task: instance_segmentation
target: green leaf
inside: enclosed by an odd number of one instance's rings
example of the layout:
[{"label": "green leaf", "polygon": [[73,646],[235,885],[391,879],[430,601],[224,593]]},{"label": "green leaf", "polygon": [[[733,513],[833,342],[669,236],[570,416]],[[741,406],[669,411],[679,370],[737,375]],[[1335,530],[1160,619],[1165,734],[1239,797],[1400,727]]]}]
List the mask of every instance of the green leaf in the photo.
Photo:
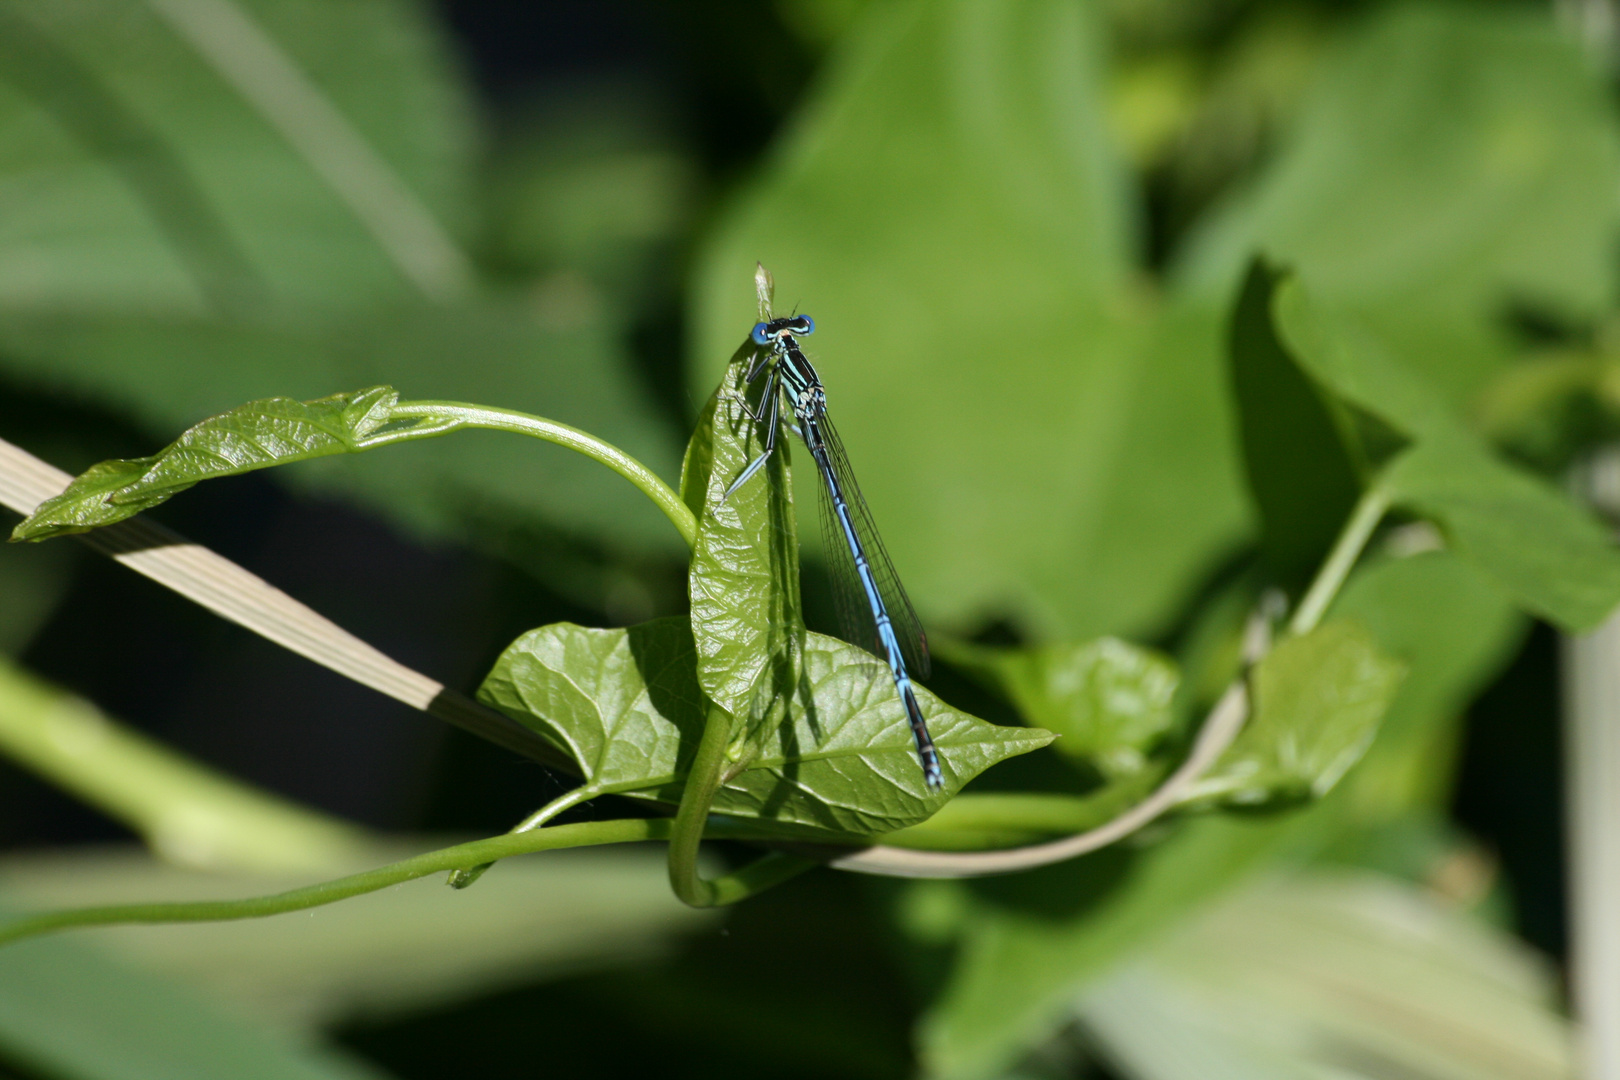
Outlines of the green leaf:
[{"label": "green leaf", "polygon": [[[246,0],[130,6],[107,0],[48,7],[7,0],[0,8],[0,183],[13,210],[0,230],[0,363],[10,375],[132,415],[158,440],[245,401],[280,395],[306,400],[369,382],[406,386],[418,396],[485,402],[559,418],[612,442],[668,476],[677,465],[675,440],[643,398],[624,356],[625,318],[616,299],[567,274],[507,302],[479,302],[456,244],[476,217],[470,204],[472,103],[434,26],[416,6],[394,0]],[[293,473],[288,482],[357,495],[374,509],[438,537],[479,537],[536,519],[631,550],[675,550],[667,525],[640,497],[566,454],[543,454],[510,438],[484,435],[456,440],[430,452],[368,458]]]},{"label": "green leaf", "polygon": [[1280,283],[1273,292],[1271,310],[1277,335],[1303,370],[1337,397],[1371,413],[1407,438],[1454,437],[1464,430],[1457,411],[1434,382],[1390,347],[1389,342],[1365,319],[1343,306],[1322,298],[1314,285],[1308,289],[1304,278],[1296,275]]},{"label": "green leaf", "polygon": [[[887,833],[925,819],[975,776],[1001,759],[1045,746],[1054,737],[1046,731],[993,726],[948,706],[919,686],[918,698],[941,753],[946,788],[931,793],[917,764],[911,734],[887,667],[866,651],[822,635],[807,634],[801,687],[788,701],[785,720],[759,736],[757,751],[740,759],[714,802],[715,812],[856,835]],[[509,646],[480,690],[480,698],[540,733],[574,758],[589,788],[678,803],[682,777],[701,735],[706,705],[695,671],[696,655],[690,626],[682,619],[662,619],[624,630],[594,630],[563,623],[532,630]]]},{"label": "green leaf", "polygon": [[253,402],[198,424],[157,454],[146,458],[105,461],[89,468],[61,494],[45,502],[14,529],[11,540],[40,540],[59,535],[82,532],[126,519],[163,502],[200,481],[317,457],[361,450],[388,425],[388,433],[431,428],[434,420],[414,417],[390,426],[389,411],[399,398],[393,388],[383,386],[308,402],[279,398]]},{"label": "green leaf", "polygon": [[1375,560],[1352,576],[1331,610],[1332,617],[1350,619],[1370,630],[1384,652],[1405,664],[1406,671],[1367,758],[1345,781],[1363,816],[1384,821],[1422,808],[1441,813],[1451,797],[1451,766],[1459,745],[1456,733],[1472,695],[1500,672],[1517,652],[1527,623],[1508,596],[1473,563],[1448,552],[1427,552],[1406,558]]},{"label": "green leaf", "polygon": [[338,1050],[308,1045],[308,1040],[250,1022],[233,1010],[219,1007],[212,996],[109,956],[85,941],[70,937],[52,937],[18,943],[0,951],[0,1050],[6,1059],[44,1075],[71,1077],[77,1080],[220,1080],[384,1080],[381,1071]]},{"label": "green leaf", "polygon": [[313,0],[244,0],[215,4],[159,3],[134,7],[112,0],[48,6],[7,0],[0,9],[0,168],[11,212],[0,235],[0,302],[85,310],[240,311],[277,302],[328,308],[454,295],[470,285],[470,271],[453,235],[469,222],[469,99],[426,19],[409,5],[378,0],[332,5]]},{"label": "green leaf", "polygon": [[[601,318],[557,326],[510,302],[366,312],[329,320],[287,316],[272,323],[150,316],[44,314],[13,310],[0,314],[0,361],[18,376],[60,392],[133,412],[146,428],[164,438],[206,416],[264,396],[316,398],[344,385],[368,382],[406,386],[414,397],[495,404],[561,420],[615,444],[666,477],[678,466],[672,433],[663,427],[623,364],[612,321]],[[479,537],[478,521],[545,520],[575,533],[599,535],[621,550],[673,550],[680,545],[660,513],[634,490],[608,476],[595,463],[506,434],[477,432],[421,448],[329,461],[277,477],[301,488],[346,495],[434,536]]]},{"label": "green leaf", "polygon": [[1060,737],[1054,747],[1064,754],[1090,762],[1109,778],[1122,778],[1140,773],[1147,765],[1147,755],[1173,725],[1172,701],[1180,679],[1175,663],[1160,655],[1112,637],[1092,641],[1013,649],[952,646],[942,652],[953,662],[986,677],[1010,698],[1028,724],[1050,730]]},{"label": "green leaf", "polygon": [[1272,293],[1280,275],[1261,259],[1252,263],[1232,317],[1229,339],[1231,377],[1238,409],[1245,470],[1261,523],[1260,548],[1275,579],[1297,597],[1334,544],[1339,529],[1348,518],[1360,493],[1359,476],[1323,392],[1299,368],[1276,337],[1271,314]]},{"label": "green leaf", "polygon": [[706,696],[733,716],[734,734],[755,745],[766,727],[780,719],[782,706],[797,692],[805,629],[800,605],[798,544],[789,471],[789,434],[779,427],[773,456],[760,471],[727,499],[724,492],[765,448],[759,425],[751,413],[746,376],[759,350],[747,341],[736,352],[720,386],[711,397],[693,437],[683,478],[683,495],[700,519],[688,576],[692,629],[697,651],[697,678]]},{"label": "green leaf", "polygon": [[1404,665],[1384,654],[1370,634],[1353,621],[1340,619],[1325,623],[1306,635],[1285,640],[1260,662],[1251,676],[1255,712],[1234,744],[1188,794],[1192,800],[1221,799],[1239,805],[1323,797],[1367,751],[1404,675]]},{"label": "green leaf", "polygon": [[1276,161],[1250,190],[1202,225],[1173,275],[1184,292],[1220,304],[1233,293],[1256,250],[1299,271],[1328,303],[1357,312],[1386,340],[1404,365],[1433,385],[1447,404],[1461,405],[1507,361],[1512,344],[1501,315],[1511,301],[1527,302],[1570,315],[1596,313],[1608,304],[1617,284],[1612,248],[1613,192],[1620,183],[1620,148],[1605,80],[1581,53],[1579,43],[1544,9],[1457,4],[1407,3],[1380,6],[1327,55]]},{"label": "green leaf", "polygon": [[1388,465],[1380,480],[1397,504],[1435,521],[1458,550],[1479,564],[1528,609],[1574,631],[1595,626],[1620,600],[1620,553],[1596,520],[1546,483],[1496,458],[1462,423],[1422,375],[1397,361],[1383,340],[1361,320],[1320,302],[1296,280],[1279,287],[1273,304],[1280,331],[1299,361],[1336,393],[1375,414],[1417,441],[1414,447]]},{"label": "green leaf", "polygon": [[1160,624],[1182,603],[1185,589],[1241,535],[1245,510],[1227,430],[1217,307],[1162,313],[1136,285],[1130,180],[1106,129],[1101,100],[1103,68],[1095,7],[1056,0],[1007,5],[906,0],[870,6],[846,36],[793,134],[753,187],[743,189],[701,262],[696,312],[693,384],[706,394],[739,332],[755,318],[744,283],[758,258],[773,270],[782,293],[818,320],[810,345],[836,419],[890,552],[926,622],[974,622],[989,612],[1014,617],[1037,635],[1081,638]]},{"label": "green leaf", "polygon": [[1499,591],[1472,566],[1449,553],[1436,552],[1374,565],[1351,579],[1333,613],[1354,618],[1373,632],[1381,650],[1408,665],[1383,728],[1361,764],[1327,797],[1296,812],[1272,815],[1200,815],[1178,824],[1166,838],[1133,849],[1117,848],[1001,883],[930,883],[922,889],[957,889],[956,963],[922,1020],[920,1037],[925,1066],[931,1075],[953,1079],[995,1075],[1071,1019],[1076,994],[1158,933],[1266,863],[1314,847],[1347,827],[1380,822],[1445,796],[1446,763],[1455,751],[1457,721],[1472,696],[1510,659],[1524,624]]},{"label": "green leaf", "polygon": [[1069,1012],[1077,992],[1192,908],[1330,826],[1326,812],[1270,817],[1205,815],[1184,823],[1169,839],[1134,853],[1118,849],[1018,876],[1014,884],[925,883],[921,892],[950,891],[958,895],[956,961],[920,1025],[920,1049],[926,1075],[952,1080],[998,1076],[1031,1047],[1071,1020]]},{"label": "green leaf", "polygon": [[1435,521],[1460,553],[1474,560],[1526,608],[1572,632],[1595,628],[1620,601],[1620,554],[1604,526],[1551,486],[1498,460],[1472,440],[1433,440],[1423,442],[1393,464],[1383,480],[1400,504]]},{"label": "green leaf", "polygon": [[[1174,934],[1142,959],[1086,994],[1077,1012],[1113,1066],[1129,1080],[1264,1080],[1330,1075],[1445,1076],[1484,1080],[1575,1076],[1570,1023],[1554,1006],[1556,982],[1547,964],[1514,938],[1418,888],[1367,874],[1319,873],[1250,890]],[[1378,1063],[1368,1071],[1350,1062]]]},{"label": "green leaf", "polygon": [[[663,853],[654,848],[577,850],[506,860],[468,892],[449,890],[434,876],[321,909],[318,918],[255,919],[172,928],[131,926],[78,932],[73,939],[231,1005],[240,1014],[307,1031],[361,1017],[368,1019],[436,1007],[561,975],[617,967],[658,955],[680,934],[715,926],[715,915],[681,905],[669,891]],[[195,901],[261,895],[314,883],[309,877],[200,873],[161,863],[139,848],[104,847],[67,853],[31,853],[0,860],[0,893],[8,906],[46,910],[165,899]],[[431,843],[407,837],[379,843],[330,868],[331,875],[364,870],[443,843],[442,836]]]}]

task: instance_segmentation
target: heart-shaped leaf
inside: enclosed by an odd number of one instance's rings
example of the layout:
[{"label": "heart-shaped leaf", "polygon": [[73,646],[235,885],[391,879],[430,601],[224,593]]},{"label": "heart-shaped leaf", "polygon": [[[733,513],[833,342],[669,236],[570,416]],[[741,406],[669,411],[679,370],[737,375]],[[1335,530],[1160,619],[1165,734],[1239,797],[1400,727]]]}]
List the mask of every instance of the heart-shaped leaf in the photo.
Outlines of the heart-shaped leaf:
[{"label": "heart-shaped leaf", "polygon": [[1228,338],[1229,368],[1238,414],[1245,475],[1261,521],[1260,548],[1272,579],[1297,597],[1331,547],[1360,493],[1360,477],[1335,416],[1343,407],[1302,371],[1279,340],[1271,317],[1271,301],[1279,273],[1258,258],[1251,266],[1233,313]]},{"label": "heart-shaped leaf", "polygon": [[431,430],[438,420],[418,416],[390,425],[389,412],[399,396],[391,387],[381,386],[307,402],[278,397],[250,403],[194,426],[157,454],[144,458],[110,460],[91,467],[59,495],[42,504],[12,532],[12,540],[39,540],[115,523],[157,505],[202,480],[313,458],[362,450],[387,425],[389,435]]},{"label": "heart-shaped leaf", "polygon": [[1239,804],[1322,797],[1367,750],[1404,674],[1405,666],[1381,651],[1375,639],[1355,622],[1339,619],[1323,625],[1305,635],[1284,641],[1257,666],[1253,675],[1254,712],[1251,720],[1220,762],[1195,785],[1190,797],[1197,801],[1220,799]]},{"label": "heart-shaped leaf", "polygon": [[947,655],[955,664],[968,667],[992,682],[1011,699],[1027,722],[1050,730],[1059,736],[1055,749],[1089,762],[1108,777],[1121,778],[1138,774],[1147,763],[1146,754],[1173,725],[1172,699],[1180,679],[1176,665],[1163,656],[1115,638],[1014,650],[950,645]]},{"label": "heart-shaped leaf", "polygon": [[1362,320],[1320,302],[1296,279],[1281,284],[1273,300],[1273,312],[1281,338],[1302,367],[1343,399],[1366,410],[1415,441],[1414,446],[1388,465],[1380,481],[1397,504],[1433,520],[1462,554],[1475,561],[1527,609],[1574,631],[1594,627],[1620,600],[1620,553],[1597,521],[1544,481],[1498,459],[1454,414],[1442,395],[1418,373],[1398,363],[1384,339]]},{"label": "heart-shaped leaf", "polygon": [[[1046,746],[1055,736],[1039,729],[997,727],[948,706],[919,686],[917,695],[940,751],[945,787],[930,792],[917,765],[910,729],[886,666],[865,651],[830,637],[806,634],[800,686],[786,701],[785,719],[762,734],[753,750],[734,763],[712,806],[715,812],[862,836],[892,831],[926,819],[977,774],[1002,759]],[[697,748],[705,717],[705,701],[696,677],[696,654],[691,627],[674,617],[625,629],[597,630],[561,623],[529,631],[505,651],[480,691],[481,699],[535,730],[573,757],[591,791],[621,793],[673,803],[679,800],[684,771]]]},{"label": "heart-shaped leaf", "polygon": [[[738,333],[752,321],[750,298],[736,285],[760,257],[777,272],[784,296],[816,317],[816,361],[843,438],[908,592],[926,620],[970,626],[993,612],[1045,637],[1081,638],[1163,624],[1244,529],[1246,511],[1228,429],[1218,343],[1224,305],[1169,311],[1140,287],[1133,182],[1112,140],[1103,103],[1108,69],[1101,8],[1059,0],[989,5],[908,0],[865,6],[787,141],[720,217],[697,272],[693,381],[706,394]],[[802,493],[815,481],[801,454]]]}]

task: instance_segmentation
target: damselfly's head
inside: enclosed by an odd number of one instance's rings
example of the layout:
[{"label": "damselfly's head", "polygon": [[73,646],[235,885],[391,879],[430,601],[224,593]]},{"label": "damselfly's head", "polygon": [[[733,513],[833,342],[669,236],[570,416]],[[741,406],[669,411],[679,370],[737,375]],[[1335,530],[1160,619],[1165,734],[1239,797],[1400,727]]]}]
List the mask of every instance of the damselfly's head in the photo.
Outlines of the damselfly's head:
[{"label": "damselfly's head", "polygon": [[814,332],[814,320],[808,315],[796,315],[796,316],[776,318],[768,322],[757,323],[753,329],[751,336],[756,345],[766,346],[788,334],[802,336]]}]

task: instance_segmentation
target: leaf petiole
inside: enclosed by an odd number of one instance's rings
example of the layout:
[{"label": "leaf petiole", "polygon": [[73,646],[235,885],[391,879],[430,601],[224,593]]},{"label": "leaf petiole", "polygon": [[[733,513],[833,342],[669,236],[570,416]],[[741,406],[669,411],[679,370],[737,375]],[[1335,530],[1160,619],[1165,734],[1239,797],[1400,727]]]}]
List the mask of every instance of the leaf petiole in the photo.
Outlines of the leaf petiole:
[{"label": "leaf petiole", "polygon": [[[586,784],[565,793],[531,814],[510,830],[509,835],[531,831],[540,827],[567,809],[587,801],[601,793],[595,786]],[[467,888],[493,866],[493,862],[486,862],[476,866],[455,870],[450,875],[447,883],[458,889]]]},{"label": "leaf petiole", "polygon": [[629,481],[652,500],[673,524],[689,547],[696,543],[697,525],[695,517],[677,493],[641,462],[618,448],[572,426],[517,411],[457,402],[423,400],[396,403],[387,410],[391,418],[424,417],[447,421],[428,430],[415,428],[397,433],[383,433],[366,440],[366,448],[469,428],[483,428],[524,434],[566,447],[607,466]]},{"label": "leaf petiole", "polygon": [[1318,625],[1348,576],[1375,530],[1390,506],[1391,496],[1383,485],[1375,483],[1362,494],[1328,556],[1317,573],[1289,622],[1289,633],[1298,636],[1308,633]]}]

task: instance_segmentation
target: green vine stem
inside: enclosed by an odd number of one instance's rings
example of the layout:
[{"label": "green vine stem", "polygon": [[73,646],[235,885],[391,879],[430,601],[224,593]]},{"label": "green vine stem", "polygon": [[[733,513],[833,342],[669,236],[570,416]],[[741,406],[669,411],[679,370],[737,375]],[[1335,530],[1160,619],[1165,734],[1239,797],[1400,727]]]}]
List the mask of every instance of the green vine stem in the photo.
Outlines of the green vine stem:
[{"label": "green vine stem", "polygon": [[[539,828],[565,810],[594,798],[600,793],[594,786],[586,784],[571,790],[531,814],[510,830],[510,834],[526,832]],[[459,869],[451,873],[448,882],[453,888],[462,889],[471,885],[494,865],[491,861],[477,866]]]},{"label": "green vine stem", "polygon": [[1330,553],[1295,611],[1289,623],[1289,632],[1297,636],[1310,632],[1319,624],[1390,505],[1390,494],[1382,485],[1374,484],[1359,499]]},{"label": "green vine stem", "polygon": [[626,819],[568,825],[484,839],[440,849],[360,873],[267,896],[225,901],[131,904],[76,909],[27,916],[0,924],[0,945],[45,933],[79,927],[134,924],[225,921],[263,917],[320,906],[433,874],[531,852],[668,838],[671,823],[664,819]]},{"label": "green vine stem", "polygon": [[[1159,787],[1141,801],[1102,824],[1058,840],[1022,847],[977,851],[934,851],[884,844],[832,860],[830,865],[844,870],[902,877],[955,878],[1019,872],[1070,859],[1112,844],[1139,830],[1179,804],[1194,783],[1218,761],[1245,725],[1249,714],[1246,671],[1269,647],[1269,621],[1257,611],[1245,632],[1245,671],[1230,684],[1204,722],[1186,759]],[[1328,610],[1390,505],[1389,492],[1376,483],[1361,496],[1290,622],[1289,633],[1304,634],[1315,628]],[[987,818],[994,818],[997,810],[1019,812],[1012,804],[989,805]],[[933,847],[939,841],[910,830],[911,837]]]},{"label": "green vine stem", "polygon": [[711,704],[700,743],[682,790],[682,798],[669,834],[668,869],[671,886],[678,898],[692,907],[724,906],[739,901],[818,865],[812,860],[784,853],[769,853],[735,872],[715,879],[703,879],[697,867],[698,852],[710,815],[710,809],[723,779],[731,728],[731,715]]},{"label": "green vine stem", "polygon": [[432,436],[464,428],[483,428],[524,434],[569,448],[608,467],[629,481],[652,500],[672,523],[690,548],[695,544],[697,529],[696,517],[675,492],[640,461],[614,446],[571,426],[517,411],[455,402],[422,400],[396,403],[389,411],[391,417],[421,417],[447,420],[445,424],[380,435],[366,442],[367,448]]},{"label": "green vine stem", "polygon": [[[524,854],[588,846],[666,840],[671,838],[674,823],[668,819],[620,819],[543,828],[473,841],[425,853],[364,872],[266,896],[222,901],[128,904],[84,908],[37,914],[0,923],[0,946],[42,934],[91,926],[229,921],[265,917],[321,906],[438,873]],[[816,863],[807,859],[773,853],[732,874],[708,883],[715,888],[718,903],[732,903],[787,879]],[[728,822],[716,822],[709,830],[718,837],[748,839],[748,831]]]}]

